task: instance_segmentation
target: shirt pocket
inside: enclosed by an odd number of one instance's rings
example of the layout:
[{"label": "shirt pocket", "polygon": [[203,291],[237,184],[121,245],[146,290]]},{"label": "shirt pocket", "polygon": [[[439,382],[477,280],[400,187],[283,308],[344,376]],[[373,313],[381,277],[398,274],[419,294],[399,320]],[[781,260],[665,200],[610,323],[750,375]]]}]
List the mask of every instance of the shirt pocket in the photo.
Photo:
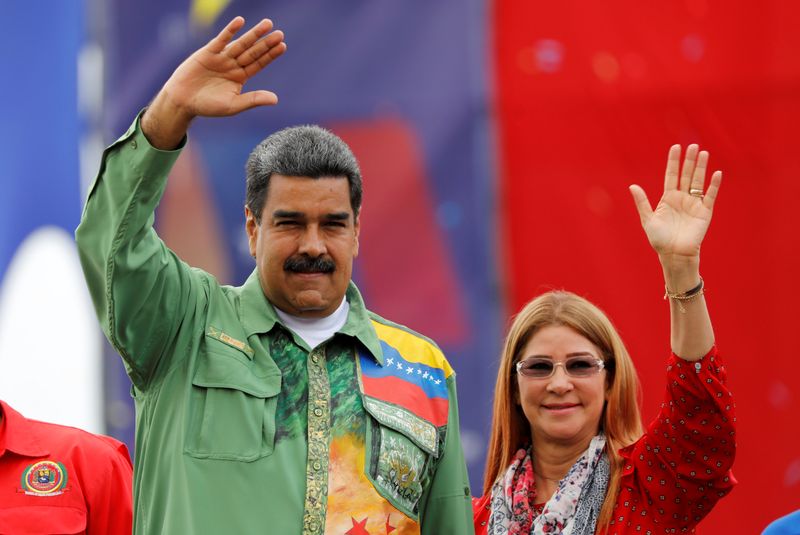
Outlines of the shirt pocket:
[{"label": "shirt pocket", "polygon": [[377,492],[399,510],[415,521],[419,520],[419,502],[429,482],[439,445],[439,433],[437,428],[406,409],[374,399],[368,399],[365,408],[371,417],[367,417],[367,432],[365,472]]},{"label": "shirt pocket", "polygon": [[[72,534],[85,534],[87,524],[87,514],[85,510],[73,507],[44,505],[35,505],[0,508],[0,535],[13,535],[26,534],[31,535]],[[38,498],[44,500],[50,498]]]},{"label": "shirt pocket", "polygon": [[185,452],[192,457],[198,458],[249,462],[271,455],[274,449],[276,408],[281,386],[281,377],[279,373],[261,376],[254,373],[252,362],[244,355],[232,349],[213,348],[200,355],[197,368],[193,376],[188,409],[188,421]]}]

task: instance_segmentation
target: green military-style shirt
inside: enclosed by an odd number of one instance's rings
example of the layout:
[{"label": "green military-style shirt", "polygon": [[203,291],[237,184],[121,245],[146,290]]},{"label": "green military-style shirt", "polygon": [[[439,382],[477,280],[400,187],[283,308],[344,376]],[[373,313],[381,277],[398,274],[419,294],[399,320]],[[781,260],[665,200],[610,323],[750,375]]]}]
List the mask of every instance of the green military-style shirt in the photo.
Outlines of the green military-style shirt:
[{"label": "green military-style shirt", "polygon": [[122,357],[133,385],[137,413],[134,482],[135,534],[229,534],[472,534],[469,487],[459,434],[454,372],[434,342],[369,312],[352,282],[347,292],[349,311],[345,325],[332,338],[313,349],[282,324],[264,293],[255,271],[241,287],[222,286],[206,272],[189,267],[164,245],[152,227],[155,209],[165,189],[167,175],[180,151],[161,151],[151,147],[136,120],[127,133],[105,151],[99,175],[92,187],[76,235],[86,279],[105,334]]}]

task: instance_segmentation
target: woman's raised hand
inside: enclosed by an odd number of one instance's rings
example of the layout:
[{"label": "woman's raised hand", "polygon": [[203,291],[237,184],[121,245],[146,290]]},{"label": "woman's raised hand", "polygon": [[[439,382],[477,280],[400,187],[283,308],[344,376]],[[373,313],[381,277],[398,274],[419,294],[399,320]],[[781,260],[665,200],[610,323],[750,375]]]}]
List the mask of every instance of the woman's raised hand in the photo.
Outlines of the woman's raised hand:
[{"label": "woman's raised hand", "polygon": [[711,220],[713,207],[718,193],[722,178],[722,171],[715,171],[706,186],[708,155],[706,151],[698,151],[698,145],[688,145],[681,169],[681,145],[673,145],[669,151],[665,176],[664,191],[654,211],[646,194],[640,186],[631,184],[630,189],[640,217],[642,226],[652,247],[658,254],[663,264],[685,264],[698,262],[701,245]]},{"label": "woman's raised hand", "polygon": [[[664,191],[654,211],[642,187],[631,184],[630,190],[638,210],[643,228],[651,245],[658,255],[662,267],[667,294],[670,298],[671,347],[675,354],[686,360],[697,360],[707,353],[714,344],[714,333],[703,293],[705,288],[699,273],[700,248],[711,221],[713,208],[722,179],[722,173],[716,170],[706,186],[708,152],[698,150],[698,145],[689,145],[681,168],[681,146],[675,145],[670,148],[666,167]],[[688,291],[693,291],[691,299],[686,297]]]}]

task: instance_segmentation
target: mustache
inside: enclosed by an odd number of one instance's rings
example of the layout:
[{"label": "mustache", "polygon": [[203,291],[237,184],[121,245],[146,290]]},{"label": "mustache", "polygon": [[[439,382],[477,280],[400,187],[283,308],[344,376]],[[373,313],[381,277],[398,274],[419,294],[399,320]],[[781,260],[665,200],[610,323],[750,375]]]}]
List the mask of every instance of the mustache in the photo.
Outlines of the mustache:
[{"label": "mustache", "polygon": [[312,257],[308,255],[298,255],[286,259],[283,266],[285,271],[300,273],[332,273],[335,269],[335,263],[330,259],[322,256],[316,257]]}]

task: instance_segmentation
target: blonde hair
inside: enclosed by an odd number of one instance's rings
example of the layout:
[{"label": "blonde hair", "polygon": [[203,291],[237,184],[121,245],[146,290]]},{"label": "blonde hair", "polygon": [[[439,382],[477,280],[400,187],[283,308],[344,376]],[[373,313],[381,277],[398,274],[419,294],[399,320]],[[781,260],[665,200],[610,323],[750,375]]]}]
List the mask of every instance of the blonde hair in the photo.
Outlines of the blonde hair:
[{"label": "blonde hair", "polygon": [[607,399],[601,422],[607,440],[606,449],[611,468],[609,484],[597,526],[604,527],[610,522],[619,490],[622,460],[617,450],[633,443],[643,435],[643,428],[639,409],[640,387],[634,365],[619,335],[606,315],[597,307],[582,297],[567,291],[550,291],[529,302],[515,317],[505,341],[496,382],[492,426],[484,479],[484,494],[490,493],[495,480],[505,471],[517,450],[531,442],[531,429],[528,421],[517,403],[517,390],[515,366],[527,344],[537,331],[546,326],[566,326],[580,334],[600,349],[607,369]]}]

